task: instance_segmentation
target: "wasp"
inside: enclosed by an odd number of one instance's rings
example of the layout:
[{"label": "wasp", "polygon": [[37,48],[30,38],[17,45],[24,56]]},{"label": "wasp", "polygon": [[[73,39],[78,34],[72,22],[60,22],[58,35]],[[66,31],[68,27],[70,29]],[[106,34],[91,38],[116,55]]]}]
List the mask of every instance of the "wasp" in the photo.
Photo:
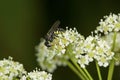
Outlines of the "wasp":
[{"label": "wasp", "polygon": [[48,32],[45,37],[46,42],[45,43],[46,46],[48,47],[52,46],[48,43],[51,42],[52,42],[54,38],[55,34],[53,33],[58,30],[62,30],[62,28],[59,28],[60,24],[60,21],[58,20],[54,22],[54,23]]}]

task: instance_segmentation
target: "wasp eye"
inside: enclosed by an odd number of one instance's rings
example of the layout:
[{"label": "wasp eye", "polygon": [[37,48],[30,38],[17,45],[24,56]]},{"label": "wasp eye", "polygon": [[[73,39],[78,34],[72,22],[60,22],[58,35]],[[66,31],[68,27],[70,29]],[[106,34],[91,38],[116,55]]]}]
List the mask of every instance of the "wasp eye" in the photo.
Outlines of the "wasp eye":
[{"label": "wasp eye", "polygon": [[45,43],[45,44],[47,47],[51,47],[51,46],[47,40]]}]

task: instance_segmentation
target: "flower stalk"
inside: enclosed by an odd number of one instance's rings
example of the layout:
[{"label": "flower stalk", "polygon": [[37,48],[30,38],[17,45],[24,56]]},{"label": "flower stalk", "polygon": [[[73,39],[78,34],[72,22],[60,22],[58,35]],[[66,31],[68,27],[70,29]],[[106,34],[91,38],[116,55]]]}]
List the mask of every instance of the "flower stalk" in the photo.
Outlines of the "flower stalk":
[{"label": "flower stalk", "polygon": [[96,60],[95,62],[97,71],[99,80],[102,80],[102,78],[99,66],[98,65]]},{"label": "flower stalk", "polygon": [[84,79],[89,80],[89,77],[87,75],[80,67],[75,61],[76,60],[71,59],[72,62],[77,69],[78,69],[80,75],[81,74],[86,78]]},{"label": "flower stalk", "polygon": [[84,77],[81,73],[80,75],[79,71],[70,63],[72,62],[67,61],[68,67],[76,73],[80,79],[85,80],[89,80],[85,78]]},{"label": "flower stalk", "polygon": [[[114,70],[114,66],[115,62],[113,58],[110,63],[108,74],[108,76],[107,80],[112,80],[112,78]],[[116,41],[116,37],[117,35],[115,31],[114,33],[113,40],[113,44],[111,49],[113,52],[115,47]]]},{"label": "flower stalk", "polygon": [[89,72],[88,72],[86,68],[83,68],[84,72],[85,72],[89,79],[89,80],[93,80],[93,79]]}]

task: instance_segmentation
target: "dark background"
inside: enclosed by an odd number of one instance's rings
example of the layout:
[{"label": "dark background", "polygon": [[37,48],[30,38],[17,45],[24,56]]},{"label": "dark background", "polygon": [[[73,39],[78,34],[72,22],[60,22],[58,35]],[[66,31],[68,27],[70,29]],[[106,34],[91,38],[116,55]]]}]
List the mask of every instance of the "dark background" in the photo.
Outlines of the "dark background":
[{"label": "dark background", "polygon": [[[12,56],[16,62],[17,61],[18,61],[24,64],[26,71],[30,71],[38,67],[36,60],[35,53],[36,53],[35,48],[35,46],[39,44],[40,38],[44,36],[50,28],[54,21],[58,20],[58,18],[61,22],[61,27],[64,28],[67,26],[72,27],[76,27],[78,31],[82,34],[86,36],[90,34],[91,31],[95,29],[95,27],[99,25],[98,24],[101,18],[106,15],[109,15],[110,12],[118,14],[120,11],[120,1],[114,0],[0,0],[0,59],[7,58],[8,56]],[[54,72],[53,76],[53,80],[79,80],[79,79],[67,66],[66,68],[60,67]],[[119,74],[114,74],[114,80],[119,80],[120,78],[120,68],[116,66],[115,73],[117,72]],[[89,70],[90,71],[91,71],[92,76],[96,77],[98,76],[94,76],[96,74],[96,70],[95,67],[90,65]],[[102,69],[102,73],[104,77],[104,80],[106,79],[106,73],[107,75],[106,69]]]}]

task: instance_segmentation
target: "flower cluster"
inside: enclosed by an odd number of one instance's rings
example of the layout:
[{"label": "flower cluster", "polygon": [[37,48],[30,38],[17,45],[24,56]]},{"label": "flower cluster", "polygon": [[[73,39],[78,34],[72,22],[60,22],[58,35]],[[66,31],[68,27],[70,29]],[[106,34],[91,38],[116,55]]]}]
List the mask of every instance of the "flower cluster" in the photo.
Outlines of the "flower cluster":
[{"label": "flower cluster", "polygon": [[[66,61],[67,60],[69,59],[71,55],[72,53],[72,52],[70,52],[70,50],[71,48],[71,51],[73,51],[72,49],[75,48],[75,44],[78,44],[75,42],[80,42],[77,40],[81,40],[81,42],[84,38],[83,36],[79,34],[75,28],[73,29],[69,29],[67,27],[65,31],[55,31],[54,34],[55,36],[52,42],[50,42],[51,47],[47,47],[45,44],[45,40],[43,39],[42,38],[41,42],[37,48],[38,53],[36,54],[38,58],[37,59],[37,60],[39,63],[42,69],[47,69],[47,71],[52,72],[58,67],[56,66],[61,66],[61,65],[65,66],[67,64]],[[69,53],[67,52],[71,53],[71,54],[67,54],[65,53]],[[73,46],[74,44],[74,48]]]},{"label": "flower cluster", "polygon": [[[40,66],[43,70],[48,70],[46,71],[53,72],[57,67],[58,66],[64,66],[68,65],[82,80],[93,80],[91,76],[87,70],[86,67],[91,62],[95,62],[98,74],[100,80],[102,79],[100,73],[101,75],[100,71],[99,66],[105,67],[109,66],[108,79],[112,79],[112,75],[114,67],[114,64],[119,65],[120,65],[120,31],[120,14],[117,15],[113,14],[108,15],[110,16],[105,16],[103,20],[102,18],[99,24],[100,24],[93,33],[94,34],[90,35],[87,37],[86,38],[79,33],[78,32],[76,29],[77,28],[70,28],[70,30],[67,26],[65,30],[57,29],[47,38],[50,38],[51,36],[51,39],[41,39],[41,40],[40,44],[36,47],[37,51],[36,57],[37,55],[37,60]],[[37,69],[30,72],[25,71],[23,65],[18,62],[13,61],[11,57],[8,58],[10,59],[6,59],[0,60],[0,80],[52,80],[52,75],[44,71],[37,70]],[[46,45],[49,44],[49,46]],[[80,71],[80,75],[79,73]]]},{"label": "flower cluster", "polygon": [[52,80],[52,75],[50,74],[48,74],[44,71],[35,70],[32,72],[30,72],[26,75],[21,78],[21,80]]},{"label": "flower cluster", "polygon": [[[57,67],[58,66],[68,65],[82,80],[93,80],[91,76],[87,70],[86,67],[91,62],[95,62],[98,74],[100,80],[102,79],[100,73],[101,75],[99,67],[106,67],[111,66],[109,67],[108,76],[108,80],[112,79],[112,76],[111,78],[114,68],[114,64],[119,65],[120,65],[120,31],[120,14],[117,15],[113,14],[108,15],[110,16],[105,16],[103,20],[102,18],[98,26],[95,31],[92,32],[92,35],[90,35],[87,37],[86,38],[79,33],[77,32],[76,28],[69,28],[71,29],[66,28],[66,30],[62,30],[62,31],[58,29],[58,30],[53,32],[53,36],[52,34],[51,36],[53,40],[49,41],[42,39],[40,43],[37,47],[37,60],[39,63],[39,64],[43,70],[46,70],[50,72],[53,72]],[[46,41],[50,45],[49,47],[45,45]],[[78,73],[80,72],[81,74]]]},{"label": "flower cluster", "polygon": [[[40,45],[35,48],[38,50],[38,53],[36,54],[38,58],[37,57],[37,62],[38,60],[39,64],[43,70],[46,70],[50,72],[53,72],[54,69],[56,69],[56,64],[58,60],[56,58],[52,59],[50,59],[51,55],[53,58],[53,54],[55,53],[53,53],[49,50],[47,46],[45,46],[45,40],[43,39],[41,39],[41,43],[39,44]],[[52,54],[49,56],[47,55]]]},{"label": "flower cluster", "polygon": [[54,32],[55,36],[55,37],[52,42],[48,43],[52,46],[51,47],[47,47],[45,44],[45,40],[43,40],[37,48],[38,52],[37,55],[38,59],[37,60],[42,68],[42,69],[46,69],[51,72],[52,72],[56,69],[58,64],[63,65],[61,64],[66,64],[66,60],[68,60],[72,58],[74,58],[82,68],[85,68],[85,65],[87,65],[91,62],[95,60],[98,62],[99,66],[102,66],[107,67],[110,61],[114,55],[114,52],[111,51],[111,49],[106,42],[97,35],[95,37],[91,36],[89,36],[85,39],[82,35],[79,34],[75,28],[73,29],[70,28],[69,30],[67,27],[65,31],[58,31]]},{"label": "flower cluster", "polygon": [[[110,14],[109,16],[105,16],[103,21],[103,19],[101,19],[100,23],[100,27],[99,25],[95,31],[96,33],[101,35],[101,33],[105,34],[105,35],[100,37],[103,39],[104,39],[111,48],[112,49],[114,43],[114,50],[113,50],[115,53],[114,60],[115,58],[115,64],[118,65],[120,64],[120,58],[119,60],[120,56],[120,44],[119,46],[120,42],[120,31],[119,33],[120,29],[120,14],[116,15],[117,14]],[[115,36],[115,41],[114,39]],[[115,34],[117,35],[114,35]]]},{"label": "flower cluster", "polygon": [[84,37],[77,32],[76,28],[72,29],[71,27],[69,30],[67,27],[65,31],[56,31],[55,34],[56,35],[58,36],[56,37],[55,38],[50,44],[52,45],[52,49],[53,47],[54,49],[58,55],[65,54],[66,52],[67,45],[68,46],[71,44],[75,44],[77,41],[84,40]]},{"label": "flower cluster", "polygon": [[94,31],[97,33],[98,32],[103,32],[101,33],[108,34],[110,32],[118,32],[120,29],[120,14],[116,15],[117,14],[110,14],[109,16],[105,16],[103,21],[103,19],[102,18],[100,22],[98,23],[101,25],[96,28],[98,29]]},{"label": "flower cluster", "polygon": [[23,67],[23,65],[18,62],[16,62],[12,61],[12,59],[10,56],[9,59],[6,59],[0,60],[0,80],[9,80],[20,79],[25,73],[26,75],[26,72]]},{"label": "flower cluster", "polygon": [[[114,50],[115,54],[114,58],[115,56],[115,64],[118,65],[120,64],[120,33],[118,32],[116,36],[115,45]],[[107,35],[102,37],[112,49],[113,39],[114,33],[112,33],[114,32],[110,33]]]},{"label": "flower cluster", "polygon": [[[82,53],[77,53],[76,58],[78,58],[78,63],[79,63],[81,67],[85,68],[85,65],[87,65],[94,60],[96,60],[98,62],[99,66],[102,66],[107,67],[109,63],[109,62],[112,58],[114,55],[114,54],[111,50],[111,49],[104,40],[100,39],[98,36],[92,37],[94,36],[88,36],[85,40],[82,46],[77,47],[80,48],[81,48]],[[81,49],[77,49],[78,51],[77,52]]]},{"label": "flower cluster", "polygon": [[23,65],[18,62],[13,61],[11,56],[10,58],[9,56],[9,59],[6,59],[0,60],[0,80],[52,80],[52,75],[50,74],[48,74],[44,71],[36,70],[32,72],[28,73],[27,74],[27,70],[26,72],[23,66]]}]

